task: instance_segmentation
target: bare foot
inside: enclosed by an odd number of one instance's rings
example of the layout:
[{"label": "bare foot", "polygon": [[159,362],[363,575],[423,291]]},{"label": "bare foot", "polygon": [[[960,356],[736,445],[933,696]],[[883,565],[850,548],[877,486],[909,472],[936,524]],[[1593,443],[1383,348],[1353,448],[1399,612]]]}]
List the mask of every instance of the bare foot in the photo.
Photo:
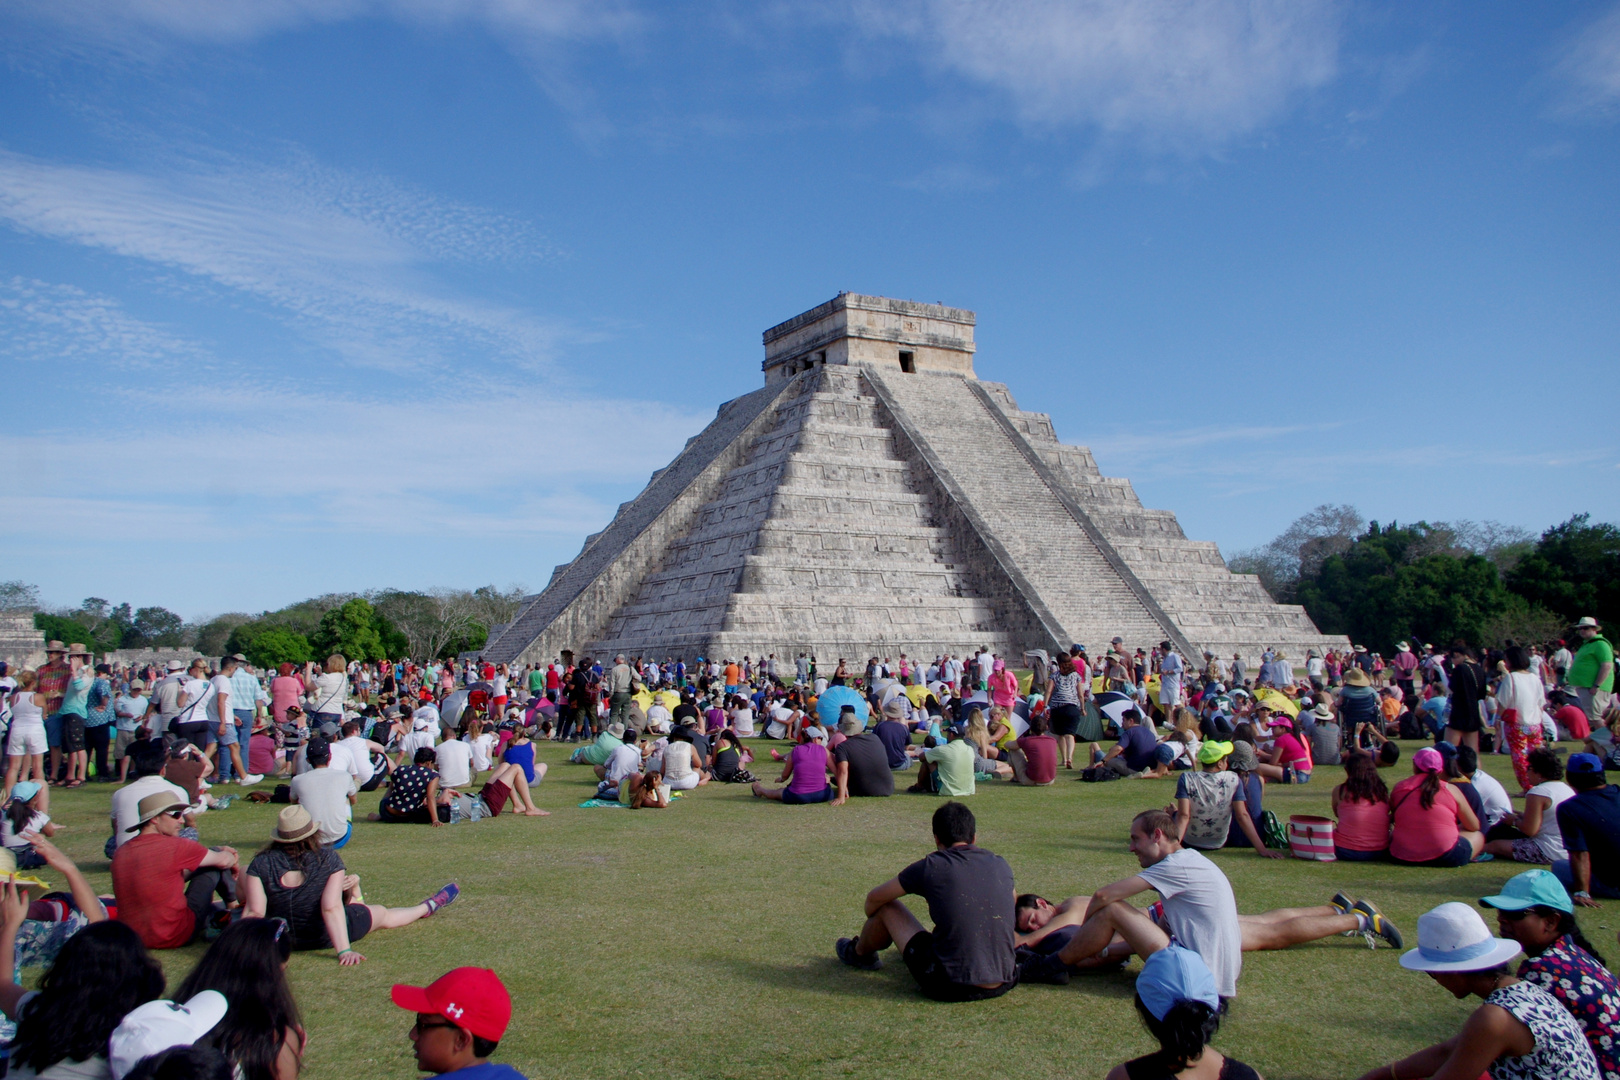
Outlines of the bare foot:
[{"label": "bare foot", "polygon": [[525,816],[550,816],[550,812],[536,808],[523,811]]}]

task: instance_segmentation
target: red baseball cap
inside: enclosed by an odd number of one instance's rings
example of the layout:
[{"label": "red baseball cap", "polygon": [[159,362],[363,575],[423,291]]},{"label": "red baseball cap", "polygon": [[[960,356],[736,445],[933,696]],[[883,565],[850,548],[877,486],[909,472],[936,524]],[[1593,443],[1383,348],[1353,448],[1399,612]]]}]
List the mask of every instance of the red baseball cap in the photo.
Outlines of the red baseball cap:
[{"label": "red baseball cap", "polygon": [[460,967],[449,972],[425,987],[395,984],[390,991],[393,1004],[411,1012],[442,1015],[474,1035],[497,1043],[502,1038],[511,1018],[512,1006],[509,992],[493,970],[473,967]]}]

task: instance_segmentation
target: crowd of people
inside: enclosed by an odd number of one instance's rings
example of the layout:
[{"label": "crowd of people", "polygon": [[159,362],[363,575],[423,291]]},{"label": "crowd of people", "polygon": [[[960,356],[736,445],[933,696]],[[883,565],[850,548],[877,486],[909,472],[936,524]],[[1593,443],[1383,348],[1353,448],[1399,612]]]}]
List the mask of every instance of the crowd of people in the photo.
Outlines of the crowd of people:
[{"label": "crowd of people", "polygon": [[[430,918],[460,895],[453,883],[413,906],[372,905],[343,861],[362,793],[378,800],[365,821],[445,828],[502,815],[547,816],[535,801],[549,770],[536,745],[569,743],[568,762],[596,784],[587,806],[664,810],[710,786],[745,785],[759,800],[797,806],[908,794],[938,797],[934,851],[867,894],[861,930],[834,945],[846,965],[875,970],[892,944],[927,998],[970,1002],[1142,958],[1135,1005],[1162,1050],[1115,1070],[1126,1077],[1254,1075],[1209,1046],[1238,987],[1243,955],[1350,933],[1403,949],[1403,934],[1373,902],[1336,893],[1326,903],[1241,915],[1228,878],[1204,853],[1231,846],[1279,859],[1289,840],[1264,801],[1269,784],[1305,784],[1327,766],[1344,774],[1331,793],[1336,858],[1442,868],[1495,859],[1536,865],[1490,899],[1503,937],[1491,937],[1474,909],[1445,904],[1421,918],[1406,965],[1485,1002],[1459,1037],[1386,1068],[1393,1080],[1432,1075],[1581,1076],[1545,1070],[1554,1059],[1620,1080],[1620,987],[1575,925],[1574,910],[1620,894],[1620,792],[1605,776],[1620,765],[1620,712],[1611,703],[1613,652],[1593,619],[1572,629],[1579,647],[1513,645],[1481,655],[1464,645],[1305,655],[1302,667],[1269,649],[1252,675],[1241,657],[1184,658],[1170,645],[1028,654],[1015,660],[989,651],[822,666],[812,654],[694,660],[560,655],[543,664],[328,660],[259,672],[241,655],[133,669],[96,663],[84,648],[52,642],[40,669],[0,674],[7,767],[0,802],[0,863],[60,871],[69,892],[31,903],[13,882],[5,891],[6,959],[50,968],[37,994],[0,990],[0,1006],[17,1024],[12,1069],[52,1075],[295,1077],[307,1038],[281,969],[292,950],[328,950],[342,967],[362,963],[361,938]],[[1059,901],[1016,891],[1009,863],[978,845],[977,822],[965,802],[985,784],[1048,789],[1062,777],[1091,782],[1173,779],[1168,804],[1136,814],[1127,836],[1141,871],[1092,893]],[[410,1037],[426,1071],[487,1070],[511,1006],[493,972],[461,968],[427,988],[396,988],[395,1002],[420,1015]],[[52,841],[51,790],[114,783],[109,807],[112,896],[98,897]],[[266,845],[252,857],[203,841],[210,814],[239,797],[282,804]],[[164,977],[151,952],[204,941],[210,950],[158,1016]],[[1479,764],[1489,752],[1509,755],[1524,809]],[[119,989],[88,1002],[90,964],[109,970]],[[932,930],[904,905],[905,895],[924,897]],[[1386,783],[1411,739],[1410,775]],[[1584,743],[1564,761],[1548,744],[1562,738]],[[1529,957],[1513,976],[1502,965],[1521,948]],[[163,1046],[153,1030],[194,1035]],[[473,995],[490,1007],[471,1022]]]}]

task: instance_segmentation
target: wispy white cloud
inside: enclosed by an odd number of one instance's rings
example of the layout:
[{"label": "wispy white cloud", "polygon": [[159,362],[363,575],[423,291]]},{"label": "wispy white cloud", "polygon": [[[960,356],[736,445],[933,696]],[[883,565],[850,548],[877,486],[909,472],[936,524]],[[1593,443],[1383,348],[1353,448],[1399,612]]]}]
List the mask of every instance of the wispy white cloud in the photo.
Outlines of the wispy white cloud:
[{"label": "wispy white cloud", "polygon": [[1558,110],[1568,116],[1620,116],[1620,4],[1616,4],[1574,33],[1557,55],[1553,71],[1562,89]]},{"label": "wispy white cloud", "polygon": [[100,375],[108,368],[170,369],[182,363],[193,370],[213,364],[207,350],[180,334],[136,318],[110,297],[90,294],[76,287],[14,276],[0,281],[0,356],[15,362],[50,365],[60,370],[62,364],[83,364]]},{"label": "wispy white cloud", "polygon": [[1166,148],[1197,151],[1213,148],[1274,122],[1301,95],[1328,84],[1337,74],[1341,23],[1339,4],[1326,0],[857,0],[849,9],[856,24],[867,33],[913,40],[944,69],[1005,93],[1024,124],[1040,127],[1081,124]]},{"label": "wispy white cloud", "polygon": [[[151,537],[186,521],[186,539],[215,541],[314,532],[376,536],[578,536],[602,527],[614,510],[601,491],[664,466],[708,419],[659,403],[632,400],[566,399],[547,393],[547,409],[535,422],[515,422],[510,402],[536,388],[508,388],[508,393],[380,402],[329,394],[304,395],[234,379],[185,388],[182,422],[0,431],[0,458],[50,500],[31,500],[27,514],[0,515],[0,536],[43,541],[67,527],[92,526],[103,536]],[[126,390],[119,396],[119,415],[174,418],[176,396]],[[81,478],[104,473],[108,462],[117,460],[120,491],[86,486]],[[129,489],[149,493],[132,500]]]},{"label": "wispy white cloud", "polygon": [[358,364],[398,371],[429,371],[462,363],[469,348],[495,361],[530,369],[543,365],[569,330],[554,320],[458,293],[434,273],[435,264],[449,260],[518,259],[544,251],[527,223],[377,181],[301,163],[284,168],[243,163],[171,163],[147,172],[49,162],[0,151],[0,220],[21,231],[108,252],[183,273],[264,302],[313,340]]}]

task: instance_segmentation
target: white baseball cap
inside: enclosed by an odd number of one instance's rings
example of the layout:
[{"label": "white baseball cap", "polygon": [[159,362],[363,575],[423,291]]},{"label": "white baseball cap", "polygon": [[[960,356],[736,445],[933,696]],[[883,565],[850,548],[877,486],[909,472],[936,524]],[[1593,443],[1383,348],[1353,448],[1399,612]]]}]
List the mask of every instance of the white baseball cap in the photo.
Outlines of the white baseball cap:
[{"label": "white baseball cap", "polygon": [[142,1059],[177,1046],[191,1045],[214,1028],[226,1014],[229,1005],[222,994],[213,990],[203,990],[183,1004],[163,999],[147,1002],[125,1015],[109,1039],[109,1066],[114,1080],[121,1080]]}]

